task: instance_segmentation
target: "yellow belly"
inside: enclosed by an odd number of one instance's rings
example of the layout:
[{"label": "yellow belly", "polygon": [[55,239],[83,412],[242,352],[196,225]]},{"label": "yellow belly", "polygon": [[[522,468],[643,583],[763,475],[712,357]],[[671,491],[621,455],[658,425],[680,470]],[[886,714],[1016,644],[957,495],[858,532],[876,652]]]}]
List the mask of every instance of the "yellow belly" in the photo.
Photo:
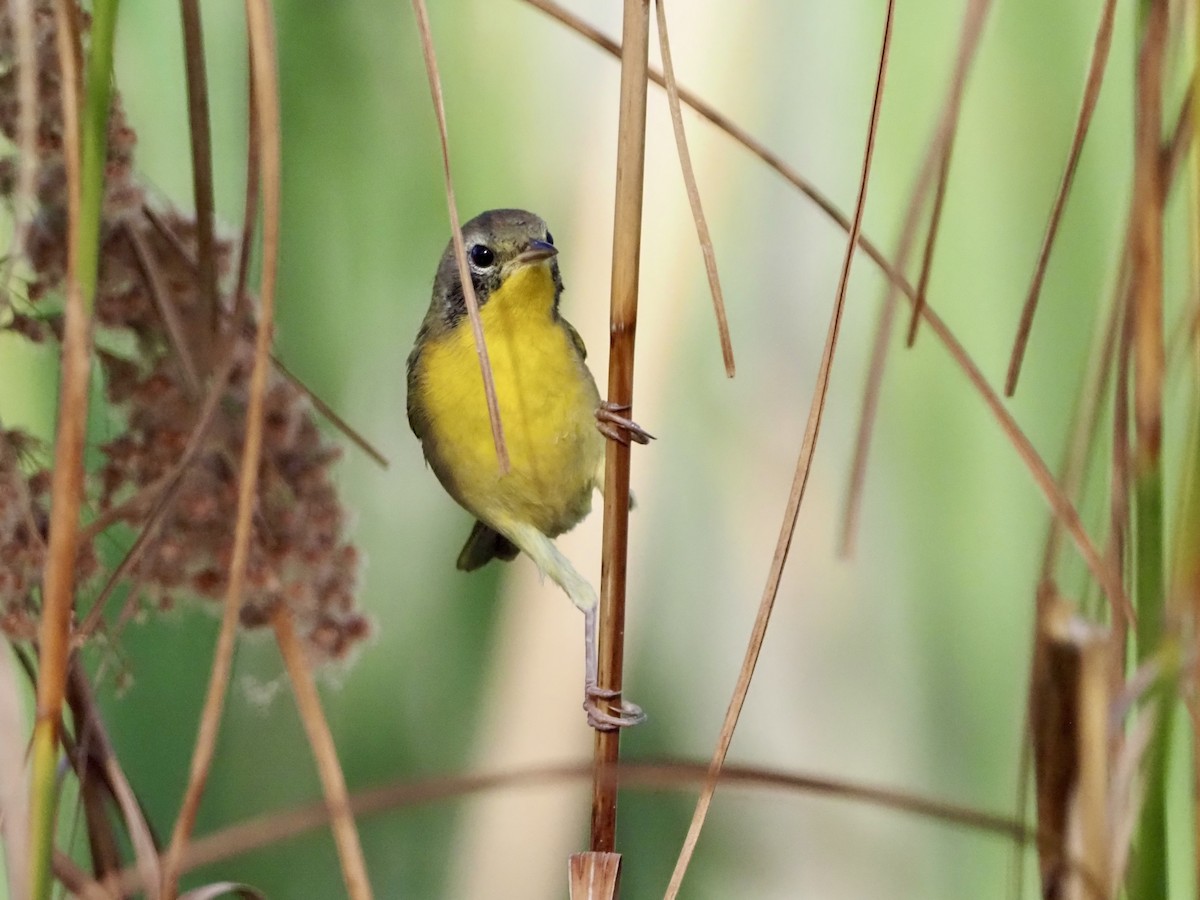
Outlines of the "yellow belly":
[{"label": "yellow belly", "polygon": [[594,413],[600,400],[595,384],[566,327],[551,314],[554,290],[548,266],[531,266],[514,272],[482,308],[481,315],[510,463],[510,472],[500,475],[472,332],[468,320],[423,348],[417,370],[418,388],[429,426],[423,442],[426,456],[445,488],[466,509],[489,524],[510,520],[528,523],[552,537],[574,527],[590,510],[592,490],[604,450],[603,440],[595,426]]}]

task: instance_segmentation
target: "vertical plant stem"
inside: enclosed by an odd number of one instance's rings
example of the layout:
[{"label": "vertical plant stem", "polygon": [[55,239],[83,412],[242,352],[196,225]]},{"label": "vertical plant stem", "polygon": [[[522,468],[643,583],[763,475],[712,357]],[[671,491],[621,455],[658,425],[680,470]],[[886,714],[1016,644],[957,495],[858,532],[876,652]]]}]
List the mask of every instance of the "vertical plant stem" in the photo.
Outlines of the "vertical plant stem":
[{"label": "vertical plant stem", "polygon": [[[1200,329],[1194,325],[1187,336],[1192,353],[1192,398],[1189,431],[1184,460],[1184,473],[1176,532],[1178,541],[1172,588],[1172,598],[1182,620],[1188,621],[1194,635],[1200,622]],[[1200,885],[1200,815],[1196,812],[1200,799],[1200,665],[1194,663],[1187,668],[1191,686],[1189,706],[1191,730],[1193,860],[1195,884]],[[1193,140],[1191,207],[1191,273],[1193,286],[1200,277],[1200,142]],[[1194,73],[1200,70],[1200,9],[1193,9],[1192,60]],[[1191,118],[1193,131],[1200,122],[1200,91],[1195,90],[1195,73],[1190,103],[1193,114]]]},{"label": "vertical plant stem", "polygon": [[163,865],[163,896],[169,900],[175,896],[177,882],[215,750],[234,651],[237,625],[250,550],[251,528],[263,434],[263,412],[273,328],[275,282],[278,263],[281,182],[280,171],[281,147],[275,45],[269,0],[246,0],[247,31],[251,45],[252,82],[257,104],[262,171],[263,216],[263,245],[259,321],[256,332],[254,363],[249,382],[244,444],[240,467],[237,512],[232,555],[219,635],[189,774],[189,780]]},{"label": "vertical plant stem", "polygon": [[[1134,285],[1133,336],[1135,444],[1134,451],[1134,576],[1138,618],[1136,630],[1138,661],[1143,663],[1163,649],[1165,604],[1163,503],[1161,462],[1163,373],[1164,367],[1163,315],[1163,207],[1159,159],[1162,121],[1163,63],[1167,38],[1169,8],[1167,0],[1140,0],[1138,15],[1135,93],[1134,193],[1132,252]],[[1131,891],[1138,900],[1156,900],[1167,897],[1166,765],[1150,765],[1169,757],[1169,747],[1156,745],[1169,740],[1173,705],[1165,690],[1158,711],[1161,723],[1147,757],[1145,796],[1137,835]]]},{"label": "vertical plant stem", "polygon": [[[632,406],[635,334],[636,330],[643,194],[649,28],[649,0],[624,0],[623,48],[620,90],[610,321],[609,402]],[[606,453],[603,536],[598,645],[598,687],[620,692],[622,683],[628,525],[630,446],[609,439]],[[596,732],[594,750],[594,775],[590,850],[611,853],[615,848],[617,804],[617,780],[611,776],[619,757],[620,730]]]},{"label": "vertical plant stem", "polygon": [[197,258],[201,295],[208,312],[203,327],[192,330],[201,341],[193,350],[204,372],[211,372],[214,361],[213,353],[220,324],[216,263],[214,248],[214,199],[212,157],[205,57],[199,0],[179,0],[184,41],[188,107],[196,217]]},{"label": "vertical plant stem", "polygon": [[66,0],[56,3],[57,47],[62,68],[63,138],[68,180],[68,266],[60,396],[51,497],[51,516],[47,556],[43,579],[43,606],[38,638],[39,662],[36,717],[32,745],[32,783],[30,816],[31,892],[37,900],[49,897],[57,794],[55,777],[68,666],[80,510],[83,487],[83,454],[87,416],[91,319],[97,275],[100,216],[110,94],[110,81],[117,0],[98,0],[93,10],[93,29],[82,123],[79,104],[80,77],[75,7]]},{"label": "vertical plant stem", "polygon": [[895,0],[888,0],[886,11],[875,87],[864,151],[856,204],[810,408],[807,423],[773,557],[742,665],[689,827],[664,896],[665,900],[674,900],[678,895],[708,813],[759,658],[789,552],[819,436],[833,359],[837,344],[851,269],[861,231],[890,50]]},{"label": "vertical plant stem", "polygon": [[353,900],[370,900],[372,893],[344,777],[330,729],[321,708],[320,699],[302,646],[296,635],[291,614],[287,607],[281,603],[271,615],[278,645],[291,681],[297,704],[316,762],[325,797],[326,805],[348,895]]}]

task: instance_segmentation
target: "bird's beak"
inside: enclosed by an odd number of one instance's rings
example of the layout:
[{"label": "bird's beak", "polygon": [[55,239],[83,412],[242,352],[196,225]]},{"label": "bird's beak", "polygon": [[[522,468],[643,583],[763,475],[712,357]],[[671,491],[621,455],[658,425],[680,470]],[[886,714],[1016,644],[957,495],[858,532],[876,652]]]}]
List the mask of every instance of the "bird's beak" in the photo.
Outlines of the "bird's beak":
[{"label": "bird's beak", "polygon": [[513,266],[521,266],[543,261],[551,258],[558,254],[557,248],[548,242],[532,238],[529,242],[527,249],[513,259]]}]

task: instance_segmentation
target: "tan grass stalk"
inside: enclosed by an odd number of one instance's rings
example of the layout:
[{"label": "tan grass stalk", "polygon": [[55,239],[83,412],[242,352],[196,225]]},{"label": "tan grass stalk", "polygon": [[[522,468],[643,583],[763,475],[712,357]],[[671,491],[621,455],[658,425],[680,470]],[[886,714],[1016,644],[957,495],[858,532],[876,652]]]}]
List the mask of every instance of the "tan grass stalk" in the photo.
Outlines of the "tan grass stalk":
[{"label": "tan grass stalk", "polygon": [[325,801],[348,895],[353,900],[369,900],[373,896],[348,794],[333,738],[321,707],[320,700],[304,649],[296,635],[290,611],[281,603],[271,616],[277,642],[293,687],[297,705],[317,766],[325,797]]},{"label": "tan grass stalk", "polygon": [[1054,200],[1031,281],[1022,311],[1006,377],[1005,396],[1012,396],[1015,391],[1050,257],[1099,95],[1111,46],[1116,4],[1116,0],[1105,0],[1094,42],[1082,99],[1071,144],[1058,190]]},{"label": "tan grass stalk", "polygon": [[424,0],[412,0],[437,123],[443,166],[444,186],[448,207],[452,238],[458,265],[459,275],[481,369],[495,448],[501,474],[507,474],[510,465],[492,373],[481,322],[478,302],[468,267],[453,185],[444,101],[428,13]]},{"label": "tan grass stalk", "polygon": [[665,900],[673,900],[679,892],[702,829],[750,686],[774,605],[783,569],[786,562],[818,440],[830,373],[838,339],[849,279],[863,217],[890,50],[895,0],[889,0],[886,11],[876,82],[864,152],[855,210],[808,418],[784,517],[768,577],[745,656],[703,787],[665,895]]},{"label": "tan grass stalk", "polygon": [[275,47],[269,0],[246,0],[247,29],[252,51],[253,88],[259,114],[258,137],[262,155],[263,251],[260,293],[260,318],[255,338],[255,358],[249,384],[245,442],[242,455],[232,557],[219,635],[189,774],[189,780],[163,866],[163,895],[170,900],[175,894],[183,855],[192,830],[213,757],[229,678],[248,559],[259,462],[262,448],[264,400],[274,319],[274,296],[278,259],[281,183],[280,172],[281,144]]},{"label": "tan grass stalk", "polygon": [[[632,410],[635,336],[636,330],[644,177],[649,29],[649,0],[624,0],[622,57],[619,110],[610,313],[610,350],[607,395],[609,402]],[[630,444],[609,440],[606,447],[601,576],[598,637],[598,687],[620,693],[622,686],[626,585],[630,460]],[[617,785],[603,775],[619,758],[620,730],[595,732],[590,851],[606,854],[615,850]]]},{"label": "tan grass stalk", "polygon": [[654,0],[664,80],[675,139],[683,177],[703,257],[718,327],[718,332],[726,374],[731,378],[735,376],[735,363],[723,293],[720,284],[713,244],[704,213],[689,150],[681,112],[679,92],[670,51],[664,0]]},{"label": "tan grass stalk", "polygon": [[211,370],[216,360],[215,351],[221,318],[217,279],[217,267],[214,249],[214,197],[211,140],[206,65],[199,0],[179,0],[183,35],[194,196],[195,202],[197,251],[201,294],[207,307],[207,326],[195,330],[196,346],[195,351],[205,371]]},{"label": "tan grass stalk", "polygon": [[51,491],[51,516],[42,590],[42,611],[39,624],[36,714],[31,753],[32,777],[30,820],[31,897],[38,899],[50,897],[49,870],[52,857],[57,800],[56,773],[69,652],[79,520],[83,486],[83,460],[90,366],[91,298],[83,283],[95,284],[95,271],[88,277],[83,271],[81,243],[85,240],[82,219],[81,74],[74,4],[67,0],[59,0],[55,7],[58,52],[62,71],[63,142],[67,173],[68,219],[68,261],[60,395]]},{"label": "tan grass stalk", "polygon": [[378,465],[385,470],[391,466],[388,458],[365,437],[362,433],[352,426],[323,399],[284,364],[275,353],[271,355],[272,362],[276,370],[312,403],[315,410]]}]

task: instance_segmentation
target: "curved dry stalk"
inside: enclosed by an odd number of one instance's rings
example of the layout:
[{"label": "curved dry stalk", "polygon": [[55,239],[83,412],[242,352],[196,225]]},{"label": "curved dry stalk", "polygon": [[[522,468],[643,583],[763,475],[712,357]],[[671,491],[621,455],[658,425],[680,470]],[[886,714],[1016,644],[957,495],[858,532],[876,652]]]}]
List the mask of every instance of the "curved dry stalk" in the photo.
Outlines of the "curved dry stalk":
[{"label": "curved dry stalk", "polygon": [[663,900],[673,900],[678,894],[701,832],[750,686],[766,632],[791,543],[818,439],[833,358],[837,343],[850,273],[863,217],[890,50],[895,0],[888,0],[876,80],[855,210],[808,419],[784,518],[765,587],[743,663],[690,825]]},{"label": "curved dry stalk", "polygon": [[458,269],[481,370],[494,443],[501,475],[507,474],[510,466],[492,373],[481,322],[478,302],[468,267],[452,180],[444,100],[428,14],[424,0],[412,0],[438,128],[443,166],[444,186],[448,206],[452,238],[458,265]]},{"label": "curved dry stalk", "polygon": [[[728,787],[838,798],[929,819],[953,827],[962,827],[1027,844],[1042,842],[1038,834],[1008,817],[884,787],[802,773],[731,764],[722,771],[722,783]],[[591,761],[537,766],[500,772],[465,774],[394,783],[357,792],[349,796],[351,811],[360,818],[488,793],[574,783],[594,776]],[[224,862],[265,847],[272,846],[329,825],[330,813],[326,804],[320,801],[248,819],[199,837],[188,846],[184,867],[188,870]],[[604,777],[621,780],[623,787],[656,791],[689,789],[702,782],[708,773],[707,761],[666,759],[621,763]],[[120,890],[131,894],[142,887],[133,868],[121,872]]]},{"label": "curved dry stalk", "polygon": [[[941,154],[941,160],[934,194],[933,205],[917,287],[917,292],[906,338],[906,346],[910,348],[914,346],[922,307],[926,304],[927,292],[932,269],[935,247],[940,230],[941,218],[944,207],[955,140],[955,133],[950,133]],[[886,334],[890,333],[890,328],[881,333]]]},{"label": "curved dry stalk", "polygon": [[263,250],[260,296],[260,318],[255,337],[255,357],[249,383],[245,441],[242,454],[234,541],[220,631],[183,802],[163,864],[163,895],[169,899],[175,895],[183,855],[192,830],[213,756],[229,678],[249,554],[252,520],[263,434],[263,414],[274,314],[274,297],[278,258],[280,214],[280,170],[281,144],[275,47],[269,0],[246,0],[247,29],[252,51],[253,88],[259,114],[259,144],[262,152]]},{"label": "curved dry stalk", "polygon": [[272,621],[278,645],[292,685],[297,705],[317,766],[325,797],[325,801],[348,895],[353,900],[370,900],[372,893],[362,850],[349,801],[346,785],[330,730],[322,711],[320,700],[304,650],[296,636],[290,610],[282,604],[273,612]]},{"label": "curved dry stalk", "polygon": [[1045,231],[1031,282],[1022,311],[1007,373],[1004,394],[1011,397],[1015,391],[1052,249],[1055,241],[1091,121],[1098,99],[1111,46],[1116,4],[1116,0],[1105,0],[1095,39],[1078,117],[1064,170]]},{"label": "curved dry stalk", "polygon": [[719,279],[712,240],[703,210],[689,150],[680,107],[680,98],[670,51],[664,0],[655,0],[655,6],[665,87],[683,177],[703,257],[717,322],[723,360],[727,376],[732,378],[735,374],[735,362],[723,294]]}]

